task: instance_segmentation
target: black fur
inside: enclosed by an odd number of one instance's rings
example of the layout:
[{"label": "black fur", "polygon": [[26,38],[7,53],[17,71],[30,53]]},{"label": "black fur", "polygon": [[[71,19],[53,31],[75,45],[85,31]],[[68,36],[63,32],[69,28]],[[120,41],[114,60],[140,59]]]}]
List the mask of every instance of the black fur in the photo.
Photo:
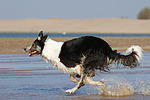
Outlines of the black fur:
[{"label": "black fur", "polygon": [[[83,56],[83,55],[87,57],[89,61],[90,60],[93,60],[91,59],[95,60],[92,57],[94,57],[98,54],[99,55],[103,54],[107,55],[111,50],[110,46],[103,40],[102,39],[90,36],[85,36],[87,37],[83,37],[71,40],[64,42],[64,44],[62,46],[60,56],[59,54],[60,61],[68,67],[74,67],[79,64],[80,64],[81,60],[81,59]],[[89,58],[90,56],[90,59]]]},{"label": "black fur", "polygon": [[134,51],[128,55],[122,55],[119,53],[116,52],[118,51],[113,51],[112,54],[111,52],[109,57],[111,60],[111,62],[109,63],[116,62],[118,66],[118,64],[123,64],[125,66],[129,66],[131,68],[137,67],[139,64],[138,60],[137,60],[136,56],[138,56],[135,51]]},{"label": "black fur", "polygon": [[69,68],[74,67],[82,62],[82,57],[85,56],[85,59],[83,63],[84,73],[90,74],[94,69],[98,69],[102,71],[109,71],[108,66],[108,65],[114,63],[112,62],[117,62],[118,65],[120,63],[126,66],[132,67],[136,67],[138,62],[136,58],[136,53],[134,52],[128,55],[122,55],[115,50],[113,51],[109,45],[108,43],[101,39],[96,37],[90,36],[86,36],[84,37],[78,38],[64,42],[64,43],[62,46],[61,51],[59,56],[60,60],[65,66]]}]

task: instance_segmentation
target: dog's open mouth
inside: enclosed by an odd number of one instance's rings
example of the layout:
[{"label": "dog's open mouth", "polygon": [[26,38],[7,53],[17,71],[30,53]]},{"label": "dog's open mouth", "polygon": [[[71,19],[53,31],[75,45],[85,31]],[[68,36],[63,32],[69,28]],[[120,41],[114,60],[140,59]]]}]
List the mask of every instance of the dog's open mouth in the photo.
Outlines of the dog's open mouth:
[{"label": "dog's open mouth", "polygon": [[34,50],[34,51],[29,52],[29,56],[31,57],[32,56],[38,54],[38,51]]}]

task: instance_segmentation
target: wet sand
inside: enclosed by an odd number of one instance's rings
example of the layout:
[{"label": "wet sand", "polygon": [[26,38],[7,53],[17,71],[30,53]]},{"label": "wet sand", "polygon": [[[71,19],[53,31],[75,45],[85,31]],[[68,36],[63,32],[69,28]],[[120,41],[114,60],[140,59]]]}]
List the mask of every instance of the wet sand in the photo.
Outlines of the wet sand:
[{"label": "wet sand", "polygon": [[[129,47],[132,45],[137,45],[141,46],[144,51],[150,51],[150,37],[102,37],[104,40],[108,42],[113,49],[117,49],[119,51],[124,51]],[[36,39],[34,38],[0,38],[0,54],[21,54],[26,53],[23,51],[23,47],[24,48],[32,44],[32,42]],[[73,38],[51,38],[57,41],[64,41],[72,39]]]},{"label": "wet sand", "polygon": [[[105,95],[100,93],[100,92],[96,89],[101,87],[86,85],[71,95],[65,93],[64,90],[72,88],[76,85],[69,80],[69,75],[65,74],[53,67],[50,63],[46,63],[40,56],[30,57],[28,57],[28,54],[0,54],[0,100],[25,100],[23,99],[30,100],[83,100],[88,99],[117,100],[149,100],[150,98],[150,66],[150,52],[144,52],[143,61],[141,61],[141,65],[138,67],[134,69],[122,68],[121,69],[111,68],[111,72],[109,73],[100,73],[98,70],[97,72],[100,76],[97,75],[92,79],[97,80],[101,80],[105,82],[105,83],[108,87],[112,87],[112,82],[116,84],[124,82],[125,84],[129,83],[133,89],[133,93],[135,93],[128,96],[118,97],[105,96],[107,95]],[[111,90],[106,90],[109,91]]]}]

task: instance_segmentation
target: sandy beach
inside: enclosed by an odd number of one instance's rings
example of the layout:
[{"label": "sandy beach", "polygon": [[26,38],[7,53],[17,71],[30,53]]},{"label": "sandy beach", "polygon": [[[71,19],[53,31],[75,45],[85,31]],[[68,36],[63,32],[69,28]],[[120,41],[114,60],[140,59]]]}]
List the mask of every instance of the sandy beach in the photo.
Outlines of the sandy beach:
[{"label": "sandy beach", "polygon": [[139,34],[143,33],[150,34],[150,20],[138,20],[134,19],[118,18],[104,18],[86,19],[71,19],[55,18],[52,18],[48,19],[31,19],[13,20],[0,20],[0,32],[38,32],[41,30],[43,30],[45,32],[64,33],[62,32],[71,33],[139,33]]},{"label": "sandy beach", "polygon": [[[125,51],[126,49],[132,45],[137,45],[141,46],[144,51],[150,51],[150,37],[105,37],[101,38],[108,42],[113,49],[117,49],[119,51]],[[0,54],[24,54],[23,48],[24,48],[31,45],[35,39],[36,38],[1,38],[0,41]],[[57,41],[61,41],[61,42],[72,39],[73,38],[51,38]]]},{"label": "sandy beach", "polygon": [[[67,75],[57,70],[50,63],[46,63],[40,56],[30,57],[24,52],[24,48],[31,45],[36,38],[0,38],[0,100],[20,100],[24,99],[31,100],[31,99],[38,100],[49,100],[47,99],[56,100],[83,100],[88,99],[95,100],[93,99],[112,100],[150,100],[150,84],[149,80],[150,69],[149,64],[150,66],[149,58],[150,60],[150,37],[101,37],[109,43],[113,50],[124,51],[132,45],[139,45],[144,50],[143,59],[140,63],[142,64],[134,69],[125,68],[118,69],[112,66],[110,73],[105,73],[97,71],[100,76],[96,75],[93,79],[103,81],[106,85],[105,90],[97,86],[92,86],[86,85],[71,95],[66,94],[64,91],[71,88],[75,86],[75,83],[70,82],[68,73]],[[24,33],[33,32],[38,33],[41,29],[46,33],[50,32],[59,33],[64,33],[62,32],[71,33],[69,32],[76,33],[117,33],[133,33],[140,34],[144,33],[146,34],[150,34],[150,20],[143,20],[121,19],[114,18],[108,19],[103,18],[91,19],[72,19],[55,18],[51,19],[35,19],[13,20],[0,20],[0,33],[6,32],[26,32]],[[73,37],[69,38],[52,38],[53,40],[62,42],[73,39]],[[120,90],[125,92],[115,98],[112,94],[116,94],[121,93]],[[117,88],[120,83],[121,87]],[[109,92],[112,95],[107,95]],[[128,95],[125,93],[129,92]]]},{"label": "sandy beach", "polygon": [[[134,34],[134,33],[138,34],[142,34],[142,33],[146,34],[150,34],[150,20],[140,20],[121,18],[105,18],[85,19],[71,19],[55,18],[51,18],[49,19],[32,19],[12,20],[0,20],[0,33],[4,33],[11,32],[9,33],[16,32],[22,32],[29,33],[27,32],[39,33],[40,30],[44,31],[44,33],[64,33],[62,32],[69,33],[101,33],[105,34],[110,33],[116,33],[114,34],[121,33],[126,34],[130,33]],[[109,37],[104,37],[103,39],[107,41],[111,46],[114,49],[121,50],[121,51],[126,49],[127,48],[132,45],[138,45],[140,46],[146,51],[150,50],[150,37],[123,37],[113,37],[115,38]],[[27,47],[28,46],[32,43],[34,39],[32,38],[1,38],[0,41],[0,53],[3,54],[10,54],[14,53],[16,54],[20,54],[24,53],[23,48]],[[64,41],[72,39],[73,38],[54,38],[54,40],[59,41]]]}]

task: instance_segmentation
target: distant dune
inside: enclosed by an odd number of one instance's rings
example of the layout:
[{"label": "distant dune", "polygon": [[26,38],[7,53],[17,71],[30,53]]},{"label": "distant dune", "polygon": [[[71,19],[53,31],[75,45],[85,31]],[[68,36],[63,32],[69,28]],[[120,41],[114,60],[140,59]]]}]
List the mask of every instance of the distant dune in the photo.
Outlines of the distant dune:
[{"label": "distant dune", "polygon": [[105,18],[87,19],[71,19],[55,18],[52,18],[48,19],[32,19],[14,20],[0,20],[0,32],[38,32],[41,30],[43,30],[45,32],[49,32],[64,33],[62,32],[71,33],[144,33],[149,34],[150,32],[150,20],[136,20],[130,19],[112,18]]}]

